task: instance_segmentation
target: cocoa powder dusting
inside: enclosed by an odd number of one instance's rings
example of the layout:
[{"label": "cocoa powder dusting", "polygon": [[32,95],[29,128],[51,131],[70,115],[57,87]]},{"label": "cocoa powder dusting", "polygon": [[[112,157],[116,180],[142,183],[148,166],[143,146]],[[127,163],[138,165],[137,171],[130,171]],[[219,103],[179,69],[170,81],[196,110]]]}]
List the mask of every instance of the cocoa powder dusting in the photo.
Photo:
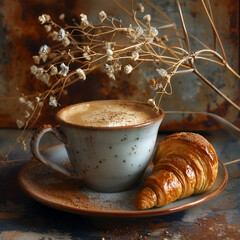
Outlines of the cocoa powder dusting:
[{"label": "cocoa powder dusting", "polygon": [[103,203],[102,205],[98,193],[90,196],[84,192],[84,188],[79,179],[75,179],[71,178],[59,173],[52,169],[35,160],[30,160],[32,161],[28,162],[24,172],[21,178],[24,183],[25,188],[31,193],[34,193],[35,197],[39,197],[41,199],[45,199],[49,202],[53,204],[76,208],[86,210],[90,209],[93,210],[108,210],[114,207],[109,203]]}]

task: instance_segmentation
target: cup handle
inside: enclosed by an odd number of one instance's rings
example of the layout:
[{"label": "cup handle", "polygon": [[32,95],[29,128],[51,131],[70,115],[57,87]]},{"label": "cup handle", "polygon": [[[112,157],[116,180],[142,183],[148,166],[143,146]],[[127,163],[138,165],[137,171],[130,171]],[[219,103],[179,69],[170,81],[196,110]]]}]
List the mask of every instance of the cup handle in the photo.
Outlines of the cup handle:
[{"label": "cup handle", "polygon": [[68,176],[73,177],[75,176],[74,171],[67,168],[60,164],[53,162],[52,161],[48,159],[40,153],[39,148],[40,142],[43,136],[47,133],[53,133],[54,136],[61,142],[65,145],[67,144],[67,139],[65,135],[57,128],[59,127],[54,127],[51,125],[44,125],[39,128],[36,131],[33,135],[31,139],[30,145],[33,156],[38,160],[47,165],[51,167],[55,170],[60,172]]}]

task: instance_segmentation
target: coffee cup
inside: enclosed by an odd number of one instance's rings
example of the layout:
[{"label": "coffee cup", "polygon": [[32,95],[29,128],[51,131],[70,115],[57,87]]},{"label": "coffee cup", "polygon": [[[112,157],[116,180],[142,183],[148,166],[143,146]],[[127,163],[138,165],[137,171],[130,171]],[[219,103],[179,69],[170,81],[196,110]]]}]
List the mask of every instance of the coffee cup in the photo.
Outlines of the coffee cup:
[{"label": "coffee cup", "polygon": [[[62,173],[71,177],[77,178],[88,188],[101,192],[118,192],[127,190],[132,188],[138,184],[151,160],[155,147],[159,127],[164,116],[164,112],[160,109],[157,113],[149,104],[136,101],[124,100],[101,100],[97,101],[85,102],[65,107],[59,111],[56,115],[57,126],[45,125],[36,130],[32,137],[30,146],[32,153],[36,159]],[[67,167],[59,163],[53,162],[45,157],[40,151],[40,142],[42,138],[46,133],[53,133],[64,145],[66,149],[71,167]]]}]

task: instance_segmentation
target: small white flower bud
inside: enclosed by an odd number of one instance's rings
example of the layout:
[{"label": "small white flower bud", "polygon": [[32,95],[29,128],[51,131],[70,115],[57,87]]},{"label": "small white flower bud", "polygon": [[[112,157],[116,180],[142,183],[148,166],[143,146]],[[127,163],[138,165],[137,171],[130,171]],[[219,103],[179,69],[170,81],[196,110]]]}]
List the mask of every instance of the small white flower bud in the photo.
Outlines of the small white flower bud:
[{"label": "small white flower bud", "polygon": [[143,19],[145,21],[148,23],[150,23],[151,19],[151,15],[149,14],[148,14],[144,16]]},{"label": "small white flower bud", "polygon": [[162,77],[166,76],[167,75],[167,71],[166,70],[161,68],[162,69],[156,69],[157,73]]},{"label": "small white flower bud", "polygon": [[62,20],[66,19],[65,18],[65,14],[63,13],[59,15],[59,19]]},{"label": "small white flower bud", "polygon": [[89,60],[90,62],[91,58],[86,51],[85,53],[84,51],[83,56],[88,62]]},{"label": "small white flower bud", "polygon": [[103,11],[99,12],[99,18],[102,23],[107,17],[107,14]]},{"label": "small white flower bud", "polygon": [[26,99],[23,97],[21,97],[18,99],[20,103],[26,103]]},{"label": "small white flower bud", "polygon": [[89,20],[87,20],[87,15],[86,15],[82,13],[80,15],[81,21],[85,22]]},{"label": "small white flower bud", "polygon": [[25,124],[22,120],[17,119],[16,122],[17,125],[19,129],[23,127]]},{"label": "small white flower bud", "polygon": [[156,106],[155,100],[153,99],[148,99],[147,103],[152,106]]},{"label": "small white flower bud", "polygon": [[67,76],[67,75],[69,71],[69,67],[67,66],[66,66],[63,62],[60,66],[61,69],[59,73],[60,74],[63,76]]},{"label": "small white flower bud", "polygon": [[133,68],[129,63],[128,66],[127,64],[124,68],[124,72],[127,74],[130,74],[132,72]]},{"label": "small white flower bud", "polygon": [[136,33],[137,37],[140,37],[144,32],[142,28],[143,27],[139,27],[139,25],[136,29]]},{"label": "small white flower bud", "polygon": [[44,101],[40,101],[38,104],[39,107],[43,107],[44,105]]},{"label": "small white flower bud", "polygon": [[46,44],[42,46],[41,47],[39,50],[39,54],[40,56],[48,54],[50,51],[50,49]]},{"label": "small white flower bud", "polygon": [[108,77],[113,80],[115,81],[116,79],[115,75],[112,73],[107,73]]},{"label": "small white flower bud", "polygon": [[70,38],[64,37],[62,41],[62,44],[66,47],[71,43],[69,39]]},{"label": "small white flower bud", "polygon": [[64,39],[65,35],[65,30],[64,29],[60,29],[58,33],[58,41],[62,41]]},{"label": "small white flower bud", "polygon": [[113,55],[113,51],[112,50],[108,48],[107,50],[106,48],[106,52],[107,56],[112,56]]},{"label": "small white flower bud", "polygon": [[86,76],[84,71],[80,68],[79,67],[76,71],[77,75],[78,74],[80,79],[85,80],[86,80]]},{"label": "small white flower bud", "polygon": [[57,107],[57,101],[55,97],[54,96],[50,96],[49,103],[49,105],[53,107]]},{"label": "small white flower bud", "polygon": [[81,28],[83,28],[83,29],[90,25],[90,24],[87,18],[87,15],[86,15],[82,13],[80,14],[81,22]]},{"label": "small white flower bud", "polygon": [[40,78],[41,81],[47,85],[49,84],[50,77],[48,73],[46,73],[46,72],[42,74]]},{"label": "small white flower bud", "polygon": [[46,14],[42,14],[42,15],[38,17],[38,21],[39,20],[41,24],[43,24],[51,20],[51,17],[50,16]]},{"label": "small white flower bud", "polygon": [[137,10],[143,13],[144,11],[144,7],[140,2],[137,6]]},{"label": "small white flower bud", "polygon": [[46,62],[48,58],[48,55],[41,55],[41,58],[43,62]]},{"label": "small white flower bud", "polygon": [[134,61],[137,61],[139,57],[139,55],[138,51],[134,51],[132,54],[132,57]]},{"label": "small white flower bud", "polygon": [[50,32],[52,28],[52,25],[44,25],[46,32]]},{"label": "small white flower bud", "polygon": [[50,71],[50,75],[52,76],[57,74],[58,72],[58,70],[56,66],[52,65]]},{"label": "small white flower bud", "polygon": [[25,111],[24,119],[25,118],[29,118],[30,117],[30,113],[27,111]]},{"label": "small white flower bud", "polygon": [[33,56],[33,59],[36,64],[39,64],[40,62],[40,57],[38,56]]},{"label": "small white flower bud", "polygon": [[54,31],[52,33],[52,37],[53,41],[59,40],[58,39],[58,32]]},{"label": "small white flower bud", "polygon": [[158,35],[158,30],[154,27],[150,27],[150,35],[154,37]]},{"label": "small white flower bud", "polygon": [[38,67],[36,65],[32,65],[30,68],[32,74],[35,75],[36,75],[38,71]]},{"label": "small white flower bud", "polygon": [[37,72],[36,75],[42,75],[44,71],[44,69],[42,68],[37,68]]}]

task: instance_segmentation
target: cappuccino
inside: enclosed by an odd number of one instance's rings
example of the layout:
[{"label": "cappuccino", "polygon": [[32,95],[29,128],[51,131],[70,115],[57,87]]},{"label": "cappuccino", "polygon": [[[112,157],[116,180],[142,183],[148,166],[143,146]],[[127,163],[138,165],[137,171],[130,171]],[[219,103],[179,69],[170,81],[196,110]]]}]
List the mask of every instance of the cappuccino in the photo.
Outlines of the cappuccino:
[{"label": "cappuccino", "polygon": [[113,102],[106,101],[102,103],[98,102],[92,102],[75,105],[62,111],[60,115],[59,114],[60,118],[69,123],[77,125],[95,127],[113,127],[128,126],[140,124],[148,122],[155,118],[156,118],[160,115],[154,111],[151,106],[135,103]]},{"label": "cappuccino", "polygon": [[[76,178],[87,187],[100,192],[116,192],[125,191],[131,189],[141,182],[141,179],[152,157],[154,150],[159,128],[164,116],[164,111],[160,109],[159,114],[154,111],[152,106],[139,102],[127,100],[101,100],[96,101],[81,103],[65,107],[56,113],[56,118],[58,125],[53,127],[51,124],[46,124],[40,127],[34,134],[31,141],[31,150],[35,158],[56,170],[68,176]],[[64,155],[64,162],[56,161],[48,154],[42,155],[39,147],[42,137],[47,133],[52,133],[58,140],[62,142],[66,150],[67,156]],[[66,160],[69,159],[69,164],[66,168]],[[59,154],[56,160],[63,155]]]}]

